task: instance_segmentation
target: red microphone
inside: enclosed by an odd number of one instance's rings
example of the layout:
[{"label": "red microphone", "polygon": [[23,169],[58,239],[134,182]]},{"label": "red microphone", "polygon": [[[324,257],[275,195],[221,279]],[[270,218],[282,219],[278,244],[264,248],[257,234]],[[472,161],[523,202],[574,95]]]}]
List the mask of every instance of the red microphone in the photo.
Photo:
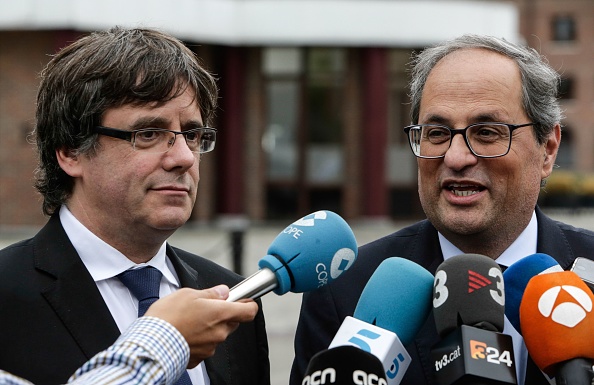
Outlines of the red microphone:
[{"label": "red microphone", "polygon": [[593,377],[592,366],[594,359],[594,316],[593,312],[594,296],[587,286],[574,272],[564,271],[535,276],[528,282],[520,306],[520,320],[523,337],[531,357],[535,363],[543,372],[556,377],[558,384],[590,384]]}]

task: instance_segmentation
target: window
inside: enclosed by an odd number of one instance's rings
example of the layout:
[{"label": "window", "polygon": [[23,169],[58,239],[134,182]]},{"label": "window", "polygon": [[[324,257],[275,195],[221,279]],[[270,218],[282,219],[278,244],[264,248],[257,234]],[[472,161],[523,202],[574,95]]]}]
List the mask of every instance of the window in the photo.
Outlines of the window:
[{"label": "window", "polygon": [[574,85],[575,83],[572,77],[562,77],[561,80],[559,88],[559,98],[563,100],[572,99],[574,99],[575,95],[575,87]]},{"label": "window", "polygon": [[344,78],[346,70],[346,50],[339,48],[312,48],[308,50],[307,66],[306,103],[305,101],[307,134],[306,177],[307,182],[311,184],[339,184],[344,180],[343,144],[343,128]]},{"label": "window", "polygon": [[572,41],[576,40],[576,31],[575,22],[573,17],[569,15],[558,15],[553,18],[552,25],[552,34],[553,32],[552,40],[562,42],[565,41]]},{"label": "window", "polygon": [[295,48],[268,48],[263,51],[263,72],[267,79],[266,86],[267,118],[267,126],[262,139],[263,148],[266,153],[268,164],[267,171],[269,181],[282,181],[293,180],[297,175],[297,139],[299,99],[299,77],[303,70],[302,50]]}]

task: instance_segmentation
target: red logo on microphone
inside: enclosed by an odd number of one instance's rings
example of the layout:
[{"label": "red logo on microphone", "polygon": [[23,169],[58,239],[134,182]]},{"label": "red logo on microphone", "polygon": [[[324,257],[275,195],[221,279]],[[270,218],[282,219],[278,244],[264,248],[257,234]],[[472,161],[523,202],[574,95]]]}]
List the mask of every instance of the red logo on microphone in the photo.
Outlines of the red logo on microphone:
[{"label": "red logo on microphone", "polygon": [[471,270],[468,270],[468,293],[472,293],[473,292],[489,285],[492,283],[491,280],[476,272]]}]

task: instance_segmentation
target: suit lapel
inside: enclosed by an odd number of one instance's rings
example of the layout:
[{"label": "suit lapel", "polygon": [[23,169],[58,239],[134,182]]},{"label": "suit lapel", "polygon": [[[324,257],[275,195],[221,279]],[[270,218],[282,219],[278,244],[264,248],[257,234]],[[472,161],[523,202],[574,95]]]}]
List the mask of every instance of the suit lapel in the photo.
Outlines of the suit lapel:
[{"label": "suit lapel", "polygon": [[169,244],[167,244],[166,253],[173,266],[180,281],[180,287],[187,287],[200,290],[206,288],[205,283],[199,276],[198,272],[179,257],[177,254]]},{"label": "suit lapel", "polygon": [[116,340],[120,333],[94,281],[77,254],[62,227],[57,214],[52,217],[48,223],[35,237],[35,248],[34,257],[37,270],[42,271],[54,277],[53,283],[45,288],[41,293],[64,324],[73,338],[81,349],[85,357],[89,359],[98,352],[106,348]]},{"label": "suit lapel", "polygon": [[556,259],[560,266],[565,270],[569,269],[572,263],[575,259],[575,256],[562,230],[554,221],[543,214],[537,206],[536,211],[538,227],[537,252],[545,253]]},{"label": "suit lapel", "polygon": [[[181,287],[187,287],[200,290],[214,286],[219,283],[213,282],[213,277],[208,277],[193,268],[179,257],[173,248],[168,243],[167,248],[167,254],[179,278]],[[210,381],[212,385],[233,383],[230,372],[230,356],[228,342],[224,342],[218,346],[215,355],[205,360],[205,364]]]},{"label": "suit lapel", "polygon": [[[414,261],[418,260],[420,265],[427,269],[431,274],[435,273],[440,264],[444,261],[437,233],[437,231],[429,221],[423,221],[419,230],[419,236],[415,237],[415,243],[411,249],[411,255],[408,256]],[[431,311],[415,340],[417,348],[417,353],[420,359],[419,361],[427,383],[433,383],[433,366],[430,365],[431,359],[427,354],[431,351],[432,347],[439,341],[439,337],[437,333],[434,319],[433,312]]]}]

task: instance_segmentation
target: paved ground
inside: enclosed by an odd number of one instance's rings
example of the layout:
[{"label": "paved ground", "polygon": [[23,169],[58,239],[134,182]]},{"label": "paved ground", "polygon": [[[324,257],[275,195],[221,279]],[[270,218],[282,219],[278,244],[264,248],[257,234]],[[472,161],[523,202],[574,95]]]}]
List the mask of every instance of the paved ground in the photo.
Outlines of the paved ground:
[{"label": "paved ground", "polygon": [[[293,339],[301,301],[301,294],[289,293],[283,296],[278,296],[273,293],[269,293],[262,298],[267,321],[267,329],[269,338],[272,385],[284,385],[288,384],[288,378],[293,357]],[[170,240],[171,244],[207,257],[228,268],[232,268],[231,250],[228,232],[214,226],[188,225],[177,232]],[[244,258],[242,266],[244,276],[257,271],[257,261],[264,256],[269,245],[278,234],[288,223],[260,225],[253,226],[246,232],[244,244]],[[357,240],[360,245],[395,231],[409,223],[381,222],[360,222],[351,224]],[[594,230],[594,211],[585,211],[574,213],[563,211],[552,211],[548,213],[554,218],[576,226]],[[16,231],[14,230],[0,229],[0,248],[32,234],[35,230],[29,229]]]}]

